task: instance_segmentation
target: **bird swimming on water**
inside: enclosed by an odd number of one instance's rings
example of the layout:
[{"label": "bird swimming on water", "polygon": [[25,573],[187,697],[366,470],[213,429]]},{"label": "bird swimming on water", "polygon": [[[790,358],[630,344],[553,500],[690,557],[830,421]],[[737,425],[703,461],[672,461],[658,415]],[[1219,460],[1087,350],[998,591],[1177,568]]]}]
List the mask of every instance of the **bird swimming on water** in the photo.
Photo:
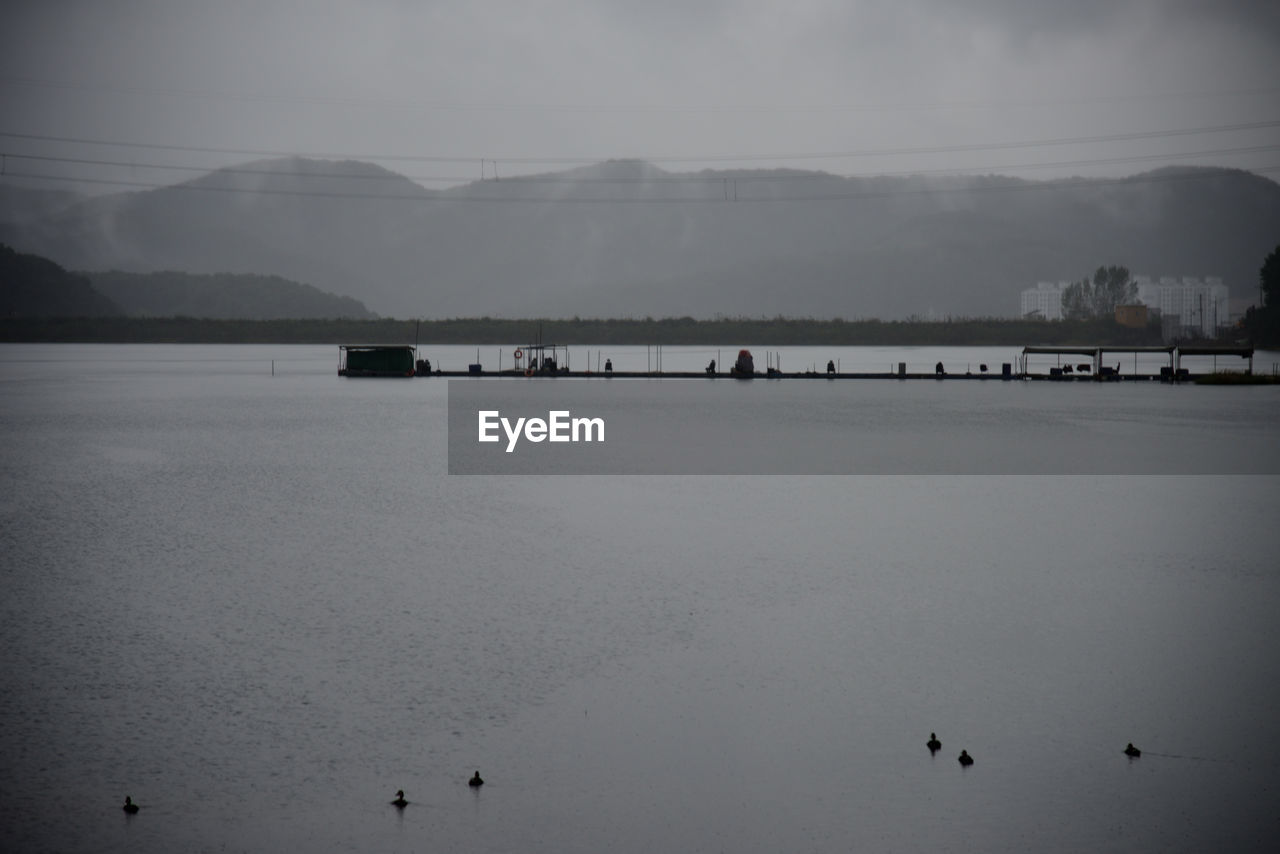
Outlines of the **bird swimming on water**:
[{"label": "bird swimming on water", "polygon": [[1131,758],[1136,758],[1141,756],[1141,750],[1137,748],[1130,742],[1125,749],[1124,753]]},{"label": "bird swimming on water", "polygon": [[130,796],[126,796],[122,810],[129,814],[136,814],[139,810],[139,806],[133,803]]},{"label": "bird swimming on water", "polygon": [[974,760],[967,754],[967,750],[962,750],[958,758],[958,760],[962,766],[969,766],[973,764]]},{"label": "bird swimming on water", "polygon": [[937,738],[935,733],[931,732],[929,741],[927,742],[927,746],[931,753],[936,753],[941,747],[941,743]]},{"label": "bird swimming on water", "polygon": [[468,785],[472,787],[478,787],[484,783],[483,779],[480,777],[478,769],[473,776],[468,782]]},{"label": "bird swimming on water", "polygon": [[390,803],[398,808],[403,809],[409,802],[405,799],[403,790],[398,790],[396,794],[396,799],[391,802]]}]

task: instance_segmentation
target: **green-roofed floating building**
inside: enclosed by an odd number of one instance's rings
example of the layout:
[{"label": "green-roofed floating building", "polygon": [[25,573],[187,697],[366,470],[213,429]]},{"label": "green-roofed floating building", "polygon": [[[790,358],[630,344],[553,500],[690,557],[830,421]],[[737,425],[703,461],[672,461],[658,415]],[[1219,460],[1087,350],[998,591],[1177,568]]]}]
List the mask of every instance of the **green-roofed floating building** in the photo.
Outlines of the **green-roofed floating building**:
[{"label": "green-roofed floating building", "polygon": [[417,371],[415,360],[416,347],[406,345],[385,346],[381,345],[340,345],[338,375],[348,377],[414,377]]}]

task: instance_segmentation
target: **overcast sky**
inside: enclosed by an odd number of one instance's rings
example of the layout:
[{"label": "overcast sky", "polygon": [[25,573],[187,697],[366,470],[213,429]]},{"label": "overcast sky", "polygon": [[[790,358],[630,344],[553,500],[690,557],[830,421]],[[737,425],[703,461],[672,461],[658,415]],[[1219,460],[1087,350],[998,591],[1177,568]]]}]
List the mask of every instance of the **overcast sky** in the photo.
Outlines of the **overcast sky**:
[{"label": "overcast sky", "polygon": [[[209,168],[285,153],[372,160],[436,188],[476,178],[551,171],[608,158],[643,158],[671,171],[788,166],[850,175],[983,171],[1037,178],[1126,175],[1178,162],[1250,168],[1280,179],[1280,3],[1261,0],[778,0],[599,0],[595,2],[344,0],[9,0],[0,27],[0,144],[6,172],[163,183],[193,177],[155,165]],[[80,165],[22,155],[100,161]],[[133,163],[109,169],[101,161]]]}]

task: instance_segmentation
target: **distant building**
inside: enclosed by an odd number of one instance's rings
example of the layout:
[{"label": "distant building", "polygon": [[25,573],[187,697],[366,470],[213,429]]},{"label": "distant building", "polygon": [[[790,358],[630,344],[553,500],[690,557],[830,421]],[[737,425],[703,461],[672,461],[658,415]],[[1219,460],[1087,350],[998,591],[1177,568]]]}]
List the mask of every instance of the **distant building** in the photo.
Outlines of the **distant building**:
[{"label": "distant building", "polygon": [[1134,305],[1118,305],[1115,310],[1115,320],[1118,325],[1133,328],[1143,328],[1147,325],[1148,309],[1147,305],[1138,304]]},{"label": "distant building", "polygon": [[[1151,315],[1160,315],[1164,337],[1169,340],[1190,337],[1215,337],[1220,329],[1231,326],[1240,316],[1239,308],[1232,314],[1227,288],[1220,277],[1161,277],[1158,281],[1147,275],[1134,275],[1133,280],[1137,287],[1136,296],[1131,304],[1117,308],[1116,321],[1124,325],[1144,326]],[[1043,281],[1021,292],[1021,317],[1051,320],[1063,320],[1063,293],[1070,283],[1065,281],[1053,282]]]},{"label": "distant building", "polygon": [[1133,277],[1137,287],[1137,302],[1160,314],[1164,338],[1171,339],[1196,336],[1210,338],[1215,337],[1220,329],[1231,326],[1232,320],[1229,304],[1229,291],[1220,277],[1200,278],[1163,276],[1157,282],[1145,274]]},{"label": "distant building", "polygon": [[1070,282],[1062,281],[1056,283],[1041,281],[1034,288],[1029,288],[1021,292],[1021,317],[1049,320],[1061,320],[1063,316],[1062,309],[1063,293]]}]

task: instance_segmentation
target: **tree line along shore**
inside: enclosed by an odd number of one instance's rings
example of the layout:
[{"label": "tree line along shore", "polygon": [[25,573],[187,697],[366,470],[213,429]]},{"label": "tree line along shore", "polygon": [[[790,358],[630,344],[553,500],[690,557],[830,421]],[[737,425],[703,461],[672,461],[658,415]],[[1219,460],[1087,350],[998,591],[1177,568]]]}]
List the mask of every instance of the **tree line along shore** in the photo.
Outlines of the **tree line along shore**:
[{"label": "tree line along shore", "polygon": [[366,344],[474,345],[543,342],[579,346],[615,345],[930,346],[995,346],[1062,345],[1143,346],[1163,344],[1158,321],[1141,328],[1123,327],[1108,319],[1059,321],[990,319],[952,319],[941,321],[902,321],[776,318],[510,319],[499,318],[332,320],[248,320],[238,319],[95,317],[91,318],[0,318],[0,341],[18,343]]}]

